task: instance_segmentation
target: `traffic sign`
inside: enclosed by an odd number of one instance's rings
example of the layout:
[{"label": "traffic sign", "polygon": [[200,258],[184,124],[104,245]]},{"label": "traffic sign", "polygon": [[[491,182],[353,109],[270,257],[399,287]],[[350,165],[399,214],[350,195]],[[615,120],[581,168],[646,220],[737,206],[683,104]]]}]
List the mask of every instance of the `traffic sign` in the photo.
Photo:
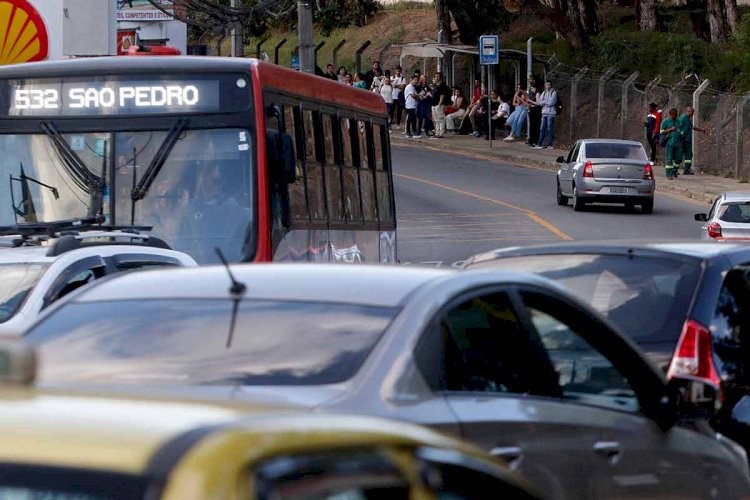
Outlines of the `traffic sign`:
[{"label": "traffic sign", "polygon": [[485,65],[493,65],[499,63],[499,40],[497,35],[481,35],[479,42],[479,46],[480,64]]},{"label": "traffic sign", "polygon": [[291,68],[295,70],[299,70],[300,68],[300,63],[299,56],[294,56],[294,54],[291,58]]}]

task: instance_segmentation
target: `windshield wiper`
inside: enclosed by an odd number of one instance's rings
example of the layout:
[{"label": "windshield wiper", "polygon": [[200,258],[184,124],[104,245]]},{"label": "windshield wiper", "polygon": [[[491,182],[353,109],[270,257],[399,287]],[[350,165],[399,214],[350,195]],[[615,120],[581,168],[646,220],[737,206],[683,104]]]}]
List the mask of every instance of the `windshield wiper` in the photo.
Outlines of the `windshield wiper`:
[{"label": "windshield wiper", "polygon": [[135,203],[146,197],[152,185],[177,142],[181,133],[185,128],[188,119],[183,117],[177,120],[172,126],[167,135],[146,169],[142,178],[135,185],[136,167],[134,159],[133,177],[134,186],[131,192],[131,224],[134,224],[135,212]]},{"label": "windshield wiper", "polygon": [[[29,186],[29,182],[37,184],[50,190],[56,200],[59,199],[59,192],[57,188],[26,175],[24,170],[23,163],[20,161],[20,173],[19,177],[14,177],[11,173],[9,177],[9,183],[12,208],[15,218],[19,216],[24,218],[26,222],[37,222],[36,217],[36,210]],[[21,183],[22,199],[18,206],[16,205],[13,185],[13,181]]]},{"label": "windshield wiper", "polygon": [[[103,214],[103,203],[104,181],[102,178],[92,173],[76,153],[70,147],[66,141],[53,126],[51,122],[43,122],[39,125],[51,141],[59,158],[61,161],[65,170],[79,188],[88,192],[91,197],[91,203],[88,209],[88,215],[92,217]],[[106,150],[105,152],[105,165],[106,163]]]}]

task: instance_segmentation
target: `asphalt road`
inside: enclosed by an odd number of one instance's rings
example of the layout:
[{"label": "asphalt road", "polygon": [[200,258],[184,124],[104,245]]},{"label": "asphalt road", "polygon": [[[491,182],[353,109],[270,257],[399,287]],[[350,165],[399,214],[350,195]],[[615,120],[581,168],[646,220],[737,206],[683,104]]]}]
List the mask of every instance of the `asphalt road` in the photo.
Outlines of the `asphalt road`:
[{"label": "asphalt road", "polygon": [[561,241],[566,239],[581,240],[664,238],[698,238],[700,225],[693,220],[693,215],[705,206],[694,201],[657,193],[653,215],[644,215],[617,205],[590,205],[586,212],[574,212],[571,206],[561,207],[555,203],[555,172],[520,167],[412,147],[393,147],[394,180],[397,206],[399,258],[402,263],[442,266],[454,265],[474,254],[503,247]]}]

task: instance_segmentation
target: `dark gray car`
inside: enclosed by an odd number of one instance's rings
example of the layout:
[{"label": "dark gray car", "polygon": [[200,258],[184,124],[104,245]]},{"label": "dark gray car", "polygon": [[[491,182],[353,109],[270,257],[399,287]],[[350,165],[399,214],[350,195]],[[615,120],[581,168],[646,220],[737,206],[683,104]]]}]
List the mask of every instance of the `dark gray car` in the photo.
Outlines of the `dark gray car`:
[{"label": "dark gray car", "polygon": [[658,370],[645,360],[639,350],[590,309],[544,278],[493,271],[455,272],[436,270],[374,267],[257,265],[232,267],[232,272],[245,287],[231,284],[226,268],[217,267],[133,274],[92,285],[55,307],[26,336],[39,349],[41,385],[107,386],[106,391],[146,392],[227,400],[274,402],[325,410],[384,416],[424,424],[461,436],[481,446],[527,476],[548,498],[735,498],[750,491],[746,456],[742,448],[713,432],[695,412],[710,412],[716,402],[708,386],[677,378],[668,385]]}]

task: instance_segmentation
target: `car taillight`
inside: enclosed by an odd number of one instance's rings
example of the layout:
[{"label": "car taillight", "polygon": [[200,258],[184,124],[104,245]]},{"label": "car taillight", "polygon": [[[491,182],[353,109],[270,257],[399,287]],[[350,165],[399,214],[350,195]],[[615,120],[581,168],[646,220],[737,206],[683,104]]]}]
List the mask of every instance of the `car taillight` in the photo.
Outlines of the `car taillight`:
[{"label": "car taillight", "polygon": [[708,237],[715,239],[723,237],[722,236],[722,229],[719,223],[715,222],[713,222],[708,225],[707,231]]},{"label": "car taillight", "polygon": [[593,172],[593,166],[591,162],[590,161],[585,163],[583,173],[583,177],[588,177],[592,178],[594,177]]},{"label": "car taillight", "polygon": [[686,376],[699,378],[720,387],[721,381],[713,361],[712,345],[710,332],[707,328],[692,320],[687,320],[683,327],[682,333],[667,373],[667,378],[678,376]]},{"label": "car taillight", "polygon": [[643,179],[646,180],[653,180],[653,172],[652,167],[650,164],[646,164]]}]

